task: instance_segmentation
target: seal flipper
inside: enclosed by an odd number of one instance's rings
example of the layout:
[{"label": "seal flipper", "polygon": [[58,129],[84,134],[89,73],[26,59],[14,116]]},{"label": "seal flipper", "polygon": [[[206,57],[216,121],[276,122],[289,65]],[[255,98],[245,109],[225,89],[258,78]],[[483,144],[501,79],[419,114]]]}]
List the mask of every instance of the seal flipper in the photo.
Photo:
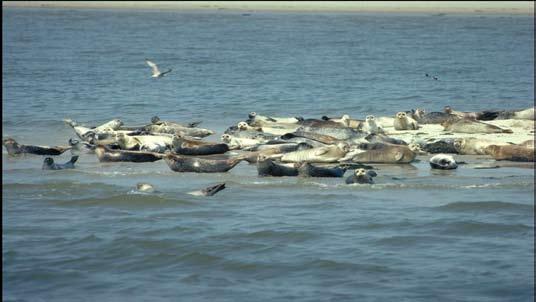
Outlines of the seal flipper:
[{"label": "seal flipper", "polygon": [[202,123],[202,121],[194,121],[196,122],[192,122],[187,124],[188,128],[194,128],[198,126],[198,125]]},{"label": "seal flipper", "polygon": [[218,192],[224,189],[225,189],[225,183],[219,183],[218,185],[212,186],[206,188],[201,191],[204,196],[212,196],[216,194]]}]

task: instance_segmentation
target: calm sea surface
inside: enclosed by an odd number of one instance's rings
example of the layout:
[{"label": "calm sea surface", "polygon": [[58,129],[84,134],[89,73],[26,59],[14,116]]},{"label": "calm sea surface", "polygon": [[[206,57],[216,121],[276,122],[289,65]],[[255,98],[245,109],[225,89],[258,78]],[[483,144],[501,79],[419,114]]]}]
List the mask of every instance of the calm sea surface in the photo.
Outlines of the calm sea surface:
[{"label": "calm sea surface", "polygon": [[[173,173],[163,161],[148,163],[99,163],[94,154],[82,154],[74,171],[41,171],[42,157],[9,158],[4,148],[2,155],[2,288],[5,301],[534,301],[534,169],[514,167],[478,171],[467,164],[454,171],[432,172],[425,158],[411,165],[379,166],[375,186],[348,186],[340,179],[258,178],[255,167],[242,163],[226,174]],[[350,14],[237,13],[224,11],[210,13],[110,10],[29,9],[3,8],[2,54],[2,134],[27,144],[65,145],[74,132],[61,121],[68,117],[92,126],[119,117],[128,125],[147,123],[152,115],[180,122],[203,120],[202,126],[218,131],[210,140],[217,141],[225,128],[245,119],[251,110],[267,115],[316,117],[345,114],[362,119],[366,114],[387,115],[417,107],[436,112],[446,105],[465,111],[533,106],[534,98],[534,17],[525,16]],[[211,198],[194,197],[186,193],[224,180],[228,188]],[[174,72],[161,79],[151,79],[145,57]],[[134,193],[136,182],[151,182],[159,192],[151,194]],[[56,159],[60,162],[69,160],[68,152]],[[439,77],[438,82],[424,76],[425,72]]]}]

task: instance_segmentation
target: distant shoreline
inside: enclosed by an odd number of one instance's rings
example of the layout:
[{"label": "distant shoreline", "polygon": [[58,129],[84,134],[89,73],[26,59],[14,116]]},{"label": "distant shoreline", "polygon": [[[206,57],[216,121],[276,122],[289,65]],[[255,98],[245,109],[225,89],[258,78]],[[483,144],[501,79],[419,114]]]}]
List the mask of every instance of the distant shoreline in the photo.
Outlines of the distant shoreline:
[{"label": "distant shoreline", "polygon": [[141,9],[199,11],[219,11],[278,12],[336,12],[357,13],[361,12],[380,13],[423,13],[488,14],[511,14],[534,15],[534,1],[528,1],[436,1],[312,1],[71,1],[2,1],[2,7],[53,8],[92,9]]}]

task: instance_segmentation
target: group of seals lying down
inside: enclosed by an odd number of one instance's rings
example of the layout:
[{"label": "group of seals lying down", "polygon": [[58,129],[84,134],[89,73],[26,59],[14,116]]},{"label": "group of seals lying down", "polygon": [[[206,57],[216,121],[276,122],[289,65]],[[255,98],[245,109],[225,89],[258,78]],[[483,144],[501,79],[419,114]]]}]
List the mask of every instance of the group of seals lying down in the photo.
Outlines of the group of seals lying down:
[{"label": "group of seals lying down", "polygon": [[[372,167],[364,168],[366,164],[411,164],[419,155],[436,154],[428,160],[432,169],[455,169],[459,166],[451,154],[472,155],[484,155],[499,160],[534,162],[534,139],[517,144],[482,138],[483,134],[511,135],[513,130],[493,125],[489,121],[505,118],[534,122],[534,108],[519,110],[490,110],[479,112],[458,112],[447,105],[442,112],[427,112],[422,109],[397,112],[393,117],[376,117],[368,114],[364,119],[353,119],[347,114],[339,118],[324,116],[320,119],[297,117],[278,117],[264,116],[254,112],[248,113],[248,118],[227,129],[222,136],[222,142],[210,142],[203,139],[215,133],[211,130],[197,127],[201,122],[179,123],[161,120],[156,116],[151,118],[150,123],[140,126],[125,126],[121,120],[115,119],[94,127],[87,127],[70,119],[64,120],[74,131],[80,140],[69,139],[69,146],[41,146],[20,144],[11,138],[4,139],[3,144],[10,156],[29,154],[48,156],[59,156],[69,149],[74,156],[66,164],[58,164],[50,157],[45,158],[42,168],[49,170],[72,169],[80,153],[94,153],[100,162],[154,162],[163,159],[170,169],[175,172],[220,173],[227,172],[243,161],[256,165],[258,176],[343,177],[350,167],[358,165],[345,183],[374,183],[373,178],[377,176]],[[450,133],[453,137],[431,137],[409,141],[392,136],[398,133],[419,132],[425,124],[443,125],[445,133]],[[219,191],[225,186],[220,186],[198,194],[207,195]]]}]

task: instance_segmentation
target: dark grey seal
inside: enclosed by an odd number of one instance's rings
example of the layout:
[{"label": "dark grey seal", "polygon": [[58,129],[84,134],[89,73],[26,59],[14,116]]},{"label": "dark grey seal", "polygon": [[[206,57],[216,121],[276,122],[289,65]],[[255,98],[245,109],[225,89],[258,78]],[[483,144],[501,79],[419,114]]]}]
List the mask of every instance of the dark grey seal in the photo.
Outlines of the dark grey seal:
[{"label": "dark grey seal", "polygon": [[46,157],[44,160],[42,168],[44,170],[55,170],[70,169],[74,169],[74,164],[78,159],[79,156],[71,156],[73,157],[69,161],[64,164],[58,164],[54,163],[54,160],[50,157]]},{"label": "dark grey seal", "polygon": [[66,151],[71,149],[71,147],[54,146],[50,147],[51,146],[45,146],[25,145],[17,143],[14,139],[8,138],[3,140],[3,144],[6,148],[9,155],[29,154],[42,155],[59,155]]},{"label": "dark grey seal", "polygon": [[287,166],[282,164],[276,163],[271,159],[263,155],[259,155],[257,162],[257,170],[259,176],[274,176],[278,177],[287,176],[298,176],[299,173],[297,168]]},{"label": "dark grey seal", "polygon": [[336,167],[331,168],[315,166],[311,164],[306,162],[296,163],[295,165],[298,169],[299,176],[306,177],[343,177],[346,171],[346,168]]},{"label": "dark grey seal", "polygon": [[95,152],[100,162],[153,162],[159,160],[163,158],[163,154],[153,153],[154,152],[131,151],[113,149],[100,145],[95,148]]}]

